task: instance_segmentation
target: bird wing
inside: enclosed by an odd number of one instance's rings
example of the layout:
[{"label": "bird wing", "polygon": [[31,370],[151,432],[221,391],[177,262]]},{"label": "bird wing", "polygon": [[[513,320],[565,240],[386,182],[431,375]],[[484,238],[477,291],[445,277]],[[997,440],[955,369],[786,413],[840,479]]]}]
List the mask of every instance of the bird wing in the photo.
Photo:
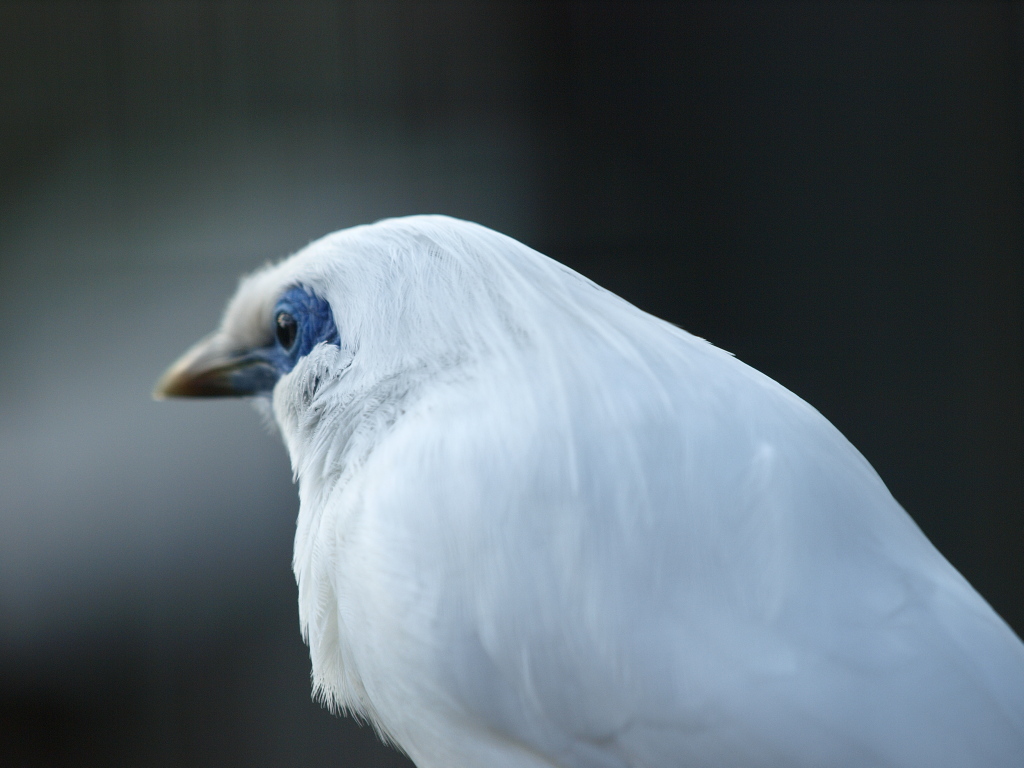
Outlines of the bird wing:
[{"label": "bird wing", "polygon": [[863,458],[821,415],[786,389],[713,347],[673,330],[669,347],[625,361],[607,347],[586,365],[568,366],[545,388],[527,376],[484,370],[432,390],[377,450],[361,486],[375,550],[391,552],[392,587],[415,574],[419,587],[402,608],[415,637],[393,646],[412,647],[420,678],[433,680],[431,696],[468,723],[467,731],[520,746],[554,766],[583,766],[1021,765],[1024,752],[1024,645],[930,544]]}]

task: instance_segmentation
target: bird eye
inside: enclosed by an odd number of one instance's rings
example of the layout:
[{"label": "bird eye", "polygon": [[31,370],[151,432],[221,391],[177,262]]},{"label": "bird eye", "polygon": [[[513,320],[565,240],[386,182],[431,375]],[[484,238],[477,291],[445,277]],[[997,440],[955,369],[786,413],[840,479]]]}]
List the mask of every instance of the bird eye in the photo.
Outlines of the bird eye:
[{"label": "bird eye", "polygon": [[278,344],[285,350],[290,350],[294,345],[297,334],[297,323],[294,317],[290,313],[281,311],[276,315],[275,324],[275,333]]}]

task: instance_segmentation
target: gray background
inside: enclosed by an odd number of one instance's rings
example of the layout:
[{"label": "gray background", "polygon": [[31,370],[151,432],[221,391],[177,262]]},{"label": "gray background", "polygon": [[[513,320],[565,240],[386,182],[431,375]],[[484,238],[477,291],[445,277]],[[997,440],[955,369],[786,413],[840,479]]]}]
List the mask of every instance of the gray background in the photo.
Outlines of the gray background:
[{"label": "gray background", "polygon": [[309,659],[298,632],[290,554],[297,502],[283,447],[244,402],[152,403],[148,393],[163,368],[215,323],[240,274],[335,229],[392,215],[437,211],[480,221],[546,252],[645,308],[737,354],[813,403],[860,448],[933,541],[1019,632],[1024,628],[1024,492],[1022,488],[1022,15],[1020,3],[557,4],[377,2],[3,3],[0,17],[0,765],[400,765],[403,760],[349,720],[334,718],[309,700]]}]

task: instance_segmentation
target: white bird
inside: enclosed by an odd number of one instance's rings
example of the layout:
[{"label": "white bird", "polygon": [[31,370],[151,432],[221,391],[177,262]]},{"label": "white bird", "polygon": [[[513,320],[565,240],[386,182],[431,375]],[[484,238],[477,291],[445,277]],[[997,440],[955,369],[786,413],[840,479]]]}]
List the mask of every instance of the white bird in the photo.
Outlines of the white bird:
[{"label": "white bird", "polygon": [[983,767],[1024,766],[1024,644],[922,534],[860,453],[818,412],[788,390],[718,348],[638,309],[550,258],[485,227],[441,216],[415,216],[339,231],[242,280],[217,332],[186,353],[158,385],[157,396],[251,395],[269,404],[290,455],[300,499],[294,554],[302,633],[310,648],[315,695],[332,708],[364,718],[422,768],[558,768],[878,766]]}]

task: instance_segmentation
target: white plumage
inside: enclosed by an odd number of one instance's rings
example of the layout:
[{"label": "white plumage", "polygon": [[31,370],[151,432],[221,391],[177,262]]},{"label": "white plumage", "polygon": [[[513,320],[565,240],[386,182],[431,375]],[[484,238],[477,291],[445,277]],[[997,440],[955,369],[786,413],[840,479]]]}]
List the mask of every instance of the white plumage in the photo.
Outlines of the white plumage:
[{"label": "white plumage", "polygon": [[165,394],[209,394],[181,386],[215,367],[210,361],[272,343],[275,302],[296,285],[329,303],[341,343],[318,343],[272,386],[272,410],[290,454],[301,497],[294,556],[302,631],[310,646],[315,692],[326,703],[364,717],[423,768],[502,767],[618,768],[680,766],[922,766],[1024,766],[1024,645],[916,527],[863,457],[818,412],[783,387],[711,345],[634,307],[544,255],[484,227],[439,215],[391,220],[338,232],[243,281],[217,333],[182,360],[161,386]]}]

